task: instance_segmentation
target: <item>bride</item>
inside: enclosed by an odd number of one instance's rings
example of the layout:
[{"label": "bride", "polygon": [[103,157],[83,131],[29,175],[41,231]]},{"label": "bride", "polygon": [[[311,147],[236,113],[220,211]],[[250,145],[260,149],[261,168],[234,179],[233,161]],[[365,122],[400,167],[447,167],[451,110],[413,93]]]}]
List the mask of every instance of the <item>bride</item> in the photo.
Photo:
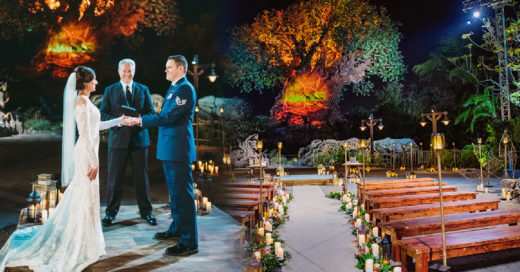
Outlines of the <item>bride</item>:
[{"label": "bride", "polygon": [[[123,117],[100,123],[100,113],[96,106],[90,102],[89,97],[90,93],[94,92],[97,82],[94,71],[90,68],[79,65],[69,77],[65,88],[64,101],[63,170],[62,183],[69,184],[61,200],[53,213],[44,225],[25,228],[15,231],[0,251],[0,271],[4,271],[5,267],[26,266],[35,271],[47,271],[58,272],[81,271],[89,265],[97,261],[100,256],[105,255],[105,245],[100,222],[100,209],[98,167],[98,160],[99,130],[103,130],[120,124]],[[67,112],[68,107],[75,117],[79,133],[78,139],[74,147],[75,126],[73,118],[66,118],[73,115]],[[73,150],[67,149],[67,145],[74,146]],[[76,99],[76,89],[79,93]]]}]

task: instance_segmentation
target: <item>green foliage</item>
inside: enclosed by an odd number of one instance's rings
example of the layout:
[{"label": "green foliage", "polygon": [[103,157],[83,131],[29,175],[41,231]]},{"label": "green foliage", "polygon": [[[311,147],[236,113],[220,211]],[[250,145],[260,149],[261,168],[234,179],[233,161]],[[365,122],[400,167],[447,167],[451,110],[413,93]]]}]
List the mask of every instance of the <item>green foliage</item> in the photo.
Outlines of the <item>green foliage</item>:
[{"label": "green foliage", "polygon": [[475,128],[475,124],[478,119],[485,118],[491,118],[493,119],[497,117],[497,107],[498,101],[497,97],[489,92],[487,87],[482,94],[476,94],[469,97],[466,101],[463,106],[466,110],[456,117],[455,124],[462,122],[466,122],[470,117],[471,123],[470,121],[469,131],[473,132]]},{"label": "green foliage", "polygon": [[331,198],[339,200],[341,199],[342,193],[340,192],[333,191],[326,195],[327,198]]},{"label": "green foliage", "polygon": [[24,119],[25,119],[24,123],[24,127],[26,131],[33,132],[40,131],[57,132],[61,131],[62,127],[62,123],[57,123],[53,124],[43,116],[40,109],[36,108],[29,108],[19,115]]}]

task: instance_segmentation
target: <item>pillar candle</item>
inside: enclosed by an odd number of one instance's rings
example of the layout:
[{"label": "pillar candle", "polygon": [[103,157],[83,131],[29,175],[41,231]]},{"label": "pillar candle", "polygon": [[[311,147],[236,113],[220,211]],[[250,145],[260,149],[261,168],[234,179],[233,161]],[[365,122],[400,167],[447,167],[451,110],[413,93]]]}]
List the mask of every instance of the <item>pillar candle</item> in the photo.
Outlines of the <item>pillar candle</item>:
[{"label": "pillar candle", "polygon": [[367,259],[365,262],[365,272],[373,272],[373,270],[374,260],[372,259]]},{"label": "pillar candle", "polygon": [[207,197],[203,197],[202,204],[204,207],[208,201],[208,198]]},{"label": "pillar candle", "polygon": [[284,251],[282,247],[278,248],[276,251],[275,249],[275,253],[276,257],[282,260],[284,259]]},{"label": "pillar candle", "polygon": [[48,213],[47,210],[42,210],[42,214],[41,219],[43,225],[45,222],[46,222]]},{"label": "pillar candle", "polygon": [[273,239],[271,238],[267,238],[266,241],[266,245],[269,246],[273,243]]},{"label": "pillar candle", "polygon": [[[265,222],[264,227],[266,232],[267,231],[271,231],[272,233],[272,224],[269,222]],[[269,234],[271,233],[268,233],[265,235]]]},{"label": "pillar candle", "polygon": [[284,214],[284,209],[282,205],[281,204],[278,208],[279,213],[282,217]]},{"label": "pillar candle", "polygon": [[354,205],[357,205],[358,204],[358,200],[356,199],[354,199],[353,203],[354,201]]},{"label": "pillar candle", "polygon": [[485,188],[485,193],[488,193],[488,188]]},{"label": "pillar candle", "polygon": [[506,189],[504,188],[502,188],[502,197],[505,198],[506,196]]},{"label": "pillar candle", "polygon": [[359,246],[363,246],[365,242],[365,235],[363,234],[359,234],[358,243]]},{"label": "pillar candle", "polygon": [[507,192],[506,194],[506,198],[507,200],[511,200],[511,192]]},{"label": "pillar candle", "polygon": [[357,207],[353,209],[353,213],[352,216],[353,218],[357,217]]},{"label": "pillar candle", "polygon": [[352,203],[349,202],[346,207],[347,209],[351,209],[352,207]]},{"label": "pillar candle", "polygon": [[367,212],[365,215],[365,220],[366,222],[370,222],[370,216]]},{"label": "pillar candle", "polygon": [[372,230],[374,236],[377,237],[379,236],[378,227],[374,227]]},{"label": "pillar candle", "polygon": [[211,211],[211,202],[208,201],[206,204],[206,208],[205,206],[207,212],[210,213]]},{"label": "pillar candle", "polygon": [[401,272],[401,270],[402,272],[401,267],[394,267],[393,272]]},{"label": "pillar candle", "polygon": [[361,209],[362,211],[365,210],[365,205],[363,204],[361,204]]},{"label": "pillar candle", "polygon": [[272,238],[272,233],[266,233],[265,235],[266,239],[268,239]]},{"label": "pillar candle", "polygon": [[54,214],[55,208],[49,208],[48,216],[49,218]]},{"label": "pillar candle", "polygon": [[263,237],[264,235],[264,229],[262,226],[260,229],[259,227],[257,234],[258,232],[258,236]]},{"label": "pillar candle", "polygon": [[215,166],[215,173],[218,174],[219,168],[218,166]]},{"label": "pillar candle", "polygon": [[257,260],[260,260],[261,259],[261,255],[260,251],[256,251],[254,254]]},{"label": "pillar candle", "polygon": [[279,249],[280,247],[281,249],[281,242],[276,242],[274,243],[275,247],[275,251]]},{"label": "pillar candle", "polygon": [[372,254],[372,256],[373,254],[376,259],[379,259],[379,248],[378,244],[374,243],[371,246]]}]

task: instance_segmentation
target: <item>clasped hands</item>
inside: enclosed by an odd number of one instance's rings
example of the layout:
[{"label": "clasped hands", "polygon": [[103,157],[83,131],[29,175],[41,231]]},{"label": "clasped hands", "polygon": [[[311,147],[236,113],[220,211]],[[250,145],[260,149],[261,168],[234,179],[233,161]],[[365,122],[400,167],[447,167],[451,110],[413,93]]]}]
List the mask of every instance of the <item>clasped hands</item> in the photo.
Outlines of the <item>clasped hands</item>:
[{"label": "clasped hands", "polygon": [[137,117],[123,116],[122,123],[120,123],[124,126],[140,126],[142,122],[142,119],[139,117]]}]

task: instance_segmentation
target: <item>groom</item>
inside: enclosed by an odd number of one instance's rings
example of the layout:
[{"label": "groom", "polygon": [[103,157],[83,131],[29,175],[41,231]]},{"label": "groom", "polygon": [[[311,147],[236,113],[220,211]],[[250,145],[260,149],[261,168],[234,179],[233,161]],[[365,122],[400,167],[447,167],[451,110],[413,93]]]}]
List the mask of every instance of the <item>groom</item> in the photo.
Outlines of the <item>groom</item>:
[{"label": "groom", "polygon": [[159,126],[157,149],[157,159],[162,160],[165,177],[170,197],[171,216],[173,220],[168,230],[164,232],[155,233],[155,239],[164,240],[171,238],[179,238],[179,243],[166,249],[166,254],[176,256],[183,256],[197,253],[198,243],[196,217],[193,190],[193,180],[191,168],[191,163],[196,160],[195,145],[192,124],[196,102],[196,94],[193,86],[185,77],[188,63],[183,55],[169,56],[166,65],[166,79],[172,83],[166,95],[160,115],[149,114],[136,118],[123,118],[123,125],[139,125],[145,128]]},{"label": "groom", "polygon": [[[149,195],[149,181],[147,171],[147,156],[150,143],[148,130],[137,127],[116,127],[110,129],[108,143],[109,150],[108,155],[107,202],[106,215],[102,222],[105,227],[111,226],[119,210],[122,199],[125,169],[128,161],[130,160],[133,172],[133,181],[141,217],[146,220],[148,224],[153,226],[157,225],[155,218],[152,214],[152,207]],[[121,81],[106,87],[100,110],[102,120],[109,120],[120,116],[132,114],[137,115],[149,114],[154,112],[151,96],[147,86],[133,81],[135,70],[135,62],[130,59],[124,59],[119,62],[118,71]]]}]

